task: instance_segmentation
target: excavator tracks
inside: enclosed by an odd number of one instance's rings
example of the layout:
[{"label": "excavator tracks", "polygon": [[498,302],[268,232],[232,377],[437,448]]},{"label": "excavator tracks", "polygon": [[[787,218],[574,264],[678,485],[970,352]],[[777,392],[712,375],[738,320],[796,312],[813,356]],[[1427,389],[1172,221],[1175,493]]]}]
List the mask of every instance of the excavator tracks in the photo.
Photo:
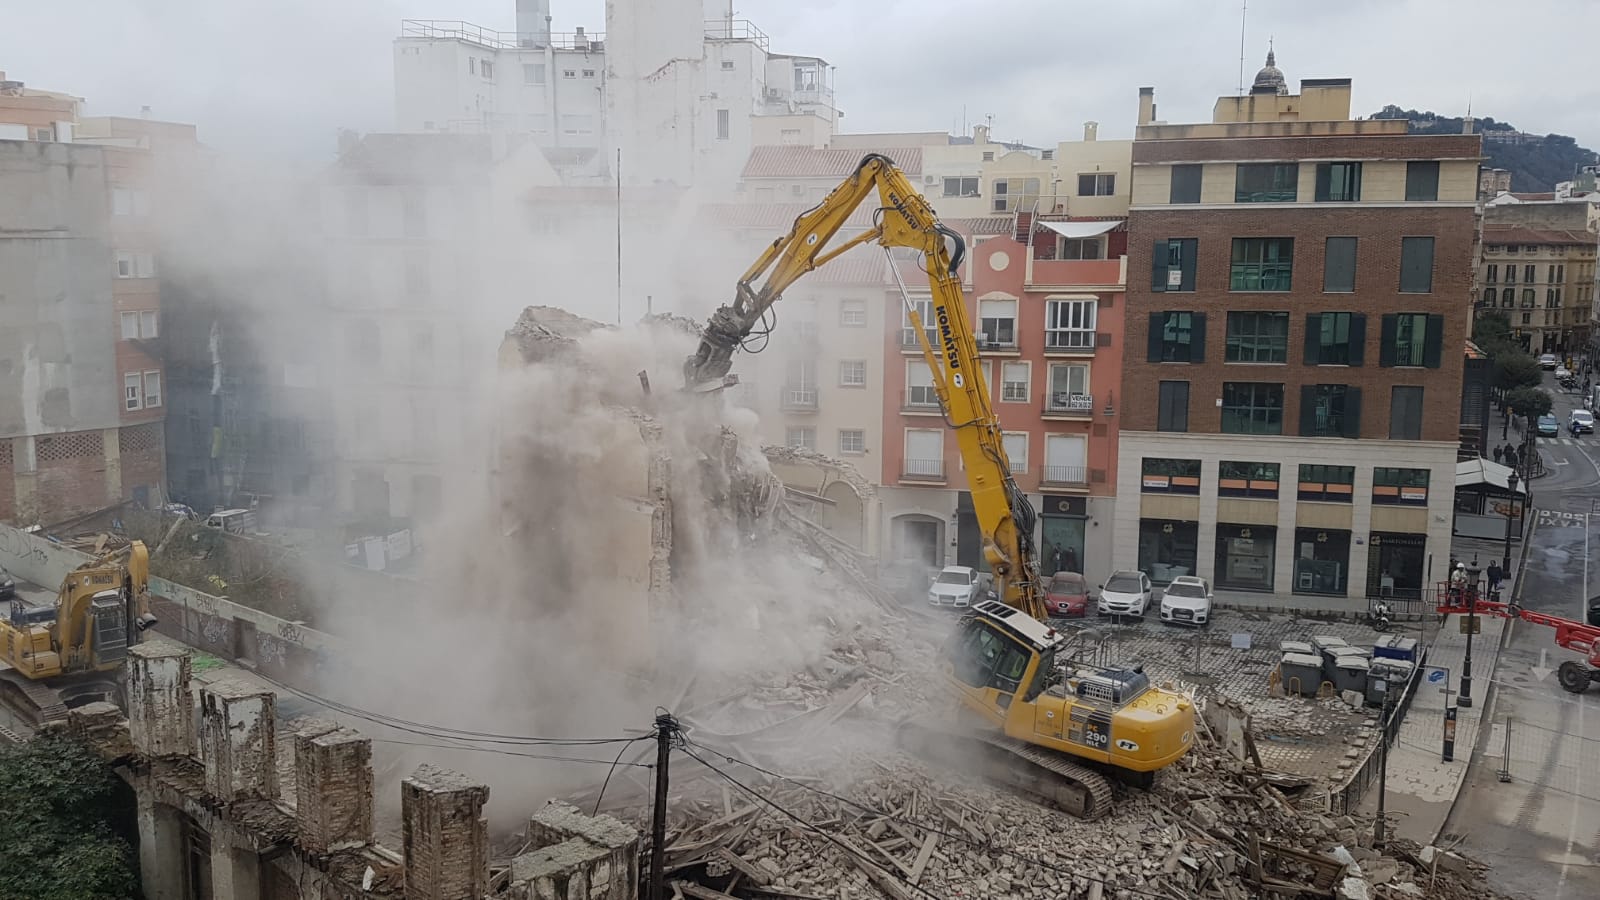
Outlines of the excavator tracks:
[{"label": "excavator tracks", "polygon": [[0,665],[0,699],[36,725],[41,725],[66,718],[68,710],[57,690],[41,682],[29,679],[9,666]]},{"label": "excavator tracks", "polygon": [[1089,767],[1073,762],[1062,755],[1003,735],[976,733],[952,728],[948,724],[925,719],[904,721],[897,730],[897,740],[902,747],[917,756],[945,767],[975,772],[985,779],[1017,790],[1041,802],[1085,820],[1098,819],[1110,812],[1114,805],[1113,784],[1107,776]]}]

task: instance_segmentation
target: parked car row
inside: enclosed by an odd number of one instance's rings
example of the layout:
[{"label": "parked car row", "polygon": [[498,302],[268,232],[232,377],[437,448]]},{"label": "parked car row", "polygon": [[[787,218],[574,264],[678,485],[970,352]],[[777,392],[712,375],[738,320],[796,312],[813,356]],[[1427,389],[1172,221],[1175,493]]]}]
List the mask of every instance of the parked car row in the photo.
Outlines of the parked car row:
[{"label": "parked car row", "polygon": [[[1087,617],[1091,608],[1101,616],[1129,616],[1143,618],[1154,608],[1163,623],[1202,626],[1209,624],[1212,611],[1213,593],[1205,579],[1194,576],[1179,576],[1159,592],[1145,572],[1134,570],[1115,571],[1094,593],[1082,573],[1062,571],[1051,575],[1045,586],[1045,603],[1052,617],[1070,618]],[[990,575],[966,566],[947,566],[931,577],[926,597],[929,606],[956,609],[968,608],[981,600],[997,598]]]}]

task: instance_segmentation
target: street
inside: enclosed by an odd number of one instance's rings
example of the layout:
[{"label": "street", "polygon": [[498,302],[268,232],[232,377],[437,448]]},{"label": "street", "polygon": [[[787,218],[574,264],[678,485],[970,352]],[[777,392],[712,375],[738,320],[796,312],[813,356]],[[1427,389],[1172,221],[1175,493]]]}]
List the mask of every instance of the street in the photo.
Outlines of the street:
[{"label": "street", "polygon": [[[1462,851],[1494,867],[1488,875],[1495,887],[1513,895],[1556,899],[1600,896],[1600,690],[1575,696],[1560,689],[1552,672],[1561,662],[1578,656],[1553,644],[1554,630],[1519,621],[1514,624],[1493,678],[1493,690],[1464,788],[1444,828],[1444,843],[1453,835],[1463,838]],[[1534,480],[1532,490],[1536,516],[1518,599],[1528,609],[1581,620],[1591,589],[1590,561],[1600,538],[1600,492],[1600,474],[1593,454],[1600,453],[1600,437],[1585,435],[1579,438],[1543,439],[1539,446],[1550,475]],[[1555,413],[1563,423],[1579,398],[1546,384],[1557,400]],[[1505,764],[1509,720],[1510,782],[1502,782],[1498,774]]]}]

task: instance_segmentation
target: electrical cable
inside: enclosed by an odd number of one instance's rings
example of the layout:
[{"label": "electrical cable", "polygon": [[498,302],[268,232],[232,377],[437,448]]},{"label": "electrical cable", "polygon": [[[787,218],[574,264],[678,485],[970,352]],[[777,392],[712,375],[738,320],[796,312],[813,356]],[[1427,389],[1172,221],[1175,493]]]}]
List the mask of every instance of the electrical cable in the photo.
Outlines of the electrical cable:
[{"label": "electrical cable", "polygon": [[[608,771],[597,796],[592,816],[599,816],[601,801],[612,777],[621,761],[622,757],[632,745],[631,741],[621,748]],[[653,764],[630,763],[627,765],[641,765],[645,768],[654,768]]]},{"label": "electrical cable", "polygon": [[[867,806],[844,797],[699,744],[684,736],[683,740],[697,748],[721,757],[734,764],[741,765],[803,789],[838,801],[869,814],[951,838],[975,848],[1009,855],[1034,866],[1074,877],[1100,883],[1109,890],[1125,890],[1138,895],[1167,900],[1167,896],[1129,887],[1120,887],[1081,871],[1047,862],[1012,849],[973,839],[969,834],[946,830]],[[685,748],[684,752],[725,778],[732,779]]]},{"label": "electrical cable", "polygon": [[547,754],[536,754],[490,747],[482,747],[464,744],[446,744],[431,742],[421,742],[382,738],[370,738],[374,743],[456,750],[464,750],[535,759],[615,766],[620,765],[650,769],[655,768],[653,764],[634,762],[621,763],[619,755],[616,761],[592,758],[562,756]]}]

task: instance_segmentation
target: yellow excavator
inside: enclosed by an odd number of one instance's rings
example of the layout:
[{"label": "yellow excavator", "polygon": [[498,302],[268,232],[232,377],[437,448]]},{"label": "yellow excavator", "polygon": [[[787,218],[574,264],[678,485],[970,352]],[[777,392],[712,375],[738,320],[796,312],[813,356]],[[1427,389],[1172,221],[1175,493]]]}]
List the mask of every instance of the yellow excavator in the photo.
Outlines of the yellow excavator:
[{"label": "yellow excavator", "polygon": [[118,696],[118,675],[130,645],[137,642],[141,633],[156,623],[148,599],[149,555],[143,542],[137,541],[77,567],[63,579],[54,606],[31,607],[18,599],[11,601],[5,617],[0,620],[0,690],[9,704],[40,724],[64,717],[68,707]]},{"label": "yellow excavator", "polygon": [[[1012,477],[964,301],[960,270],[966,251],[962,236],[940,222],[931,206],[887,156],[868,153],[853,172],[822,201],[796,219],[789,233],[773,242],[738,280],[734,303],[719,308],[706,323],[698,350],[683,364],[687,391],[714,391],[729,383],[734,353],[754,337],[761,340],[773,331],[771,308],[797,279],[860,245],[875,243],[884,247],[934,382],[946,423],[955,430],[983,543],[984,558],[996,580],[998,600],[980,601],[969,610],[941,651],[940,670],[960,702],[953,716],[902,722],[898,738],[909,750],[943,763],[972,769],[1084,818],[1099,818],[1113,803],[1112,778],[1147,787],[1156,771],[1180,759],[1193,745],[1194,708],[1185,695],[1153,687],[1141,669],[1109,670],[1073,666],[1069,674],[1056,666],[1069,637],[1049,627],[1034,538],[1035,511]],[[934,343],[909,298],[891,252],[897,247],[919,252],[931,288]],[[875,192],[878,201],[870,230],[832,243],[852,213]]]}]

